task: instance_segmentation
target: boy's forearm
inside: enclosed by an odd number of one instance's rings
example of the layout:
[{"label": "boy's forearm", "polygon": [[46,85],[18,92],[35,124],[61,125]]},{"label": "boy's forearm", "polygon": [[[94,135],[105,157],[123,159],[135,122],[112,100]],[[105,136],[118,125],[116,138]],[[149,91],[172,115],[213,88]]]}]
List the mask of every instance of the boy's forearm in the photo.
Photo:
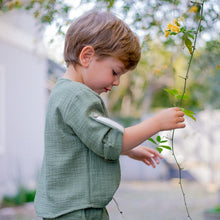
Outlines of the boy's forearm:
[{"label": "boy's forearm", "polygon": [[164,130],[168,130],[180,128],[184,128],[185,127],[184,118],[184,112],[182,112],[180,108],[176,107],[166,109],[157,114],[153,117],[146,120],[134,126],[126,128],[123,135],[123,143],[122,147],[121,154],[126,154],[126,152],[139,145],[146,140],[158,132]]},{"label": "boy's forearm", "polygon": [[125,129],[123,136],[123,143],[122,147],[121,154],[126,154],[126,152],[139,145],[149,138],[155,134],[160,131],[159,124],[156,118],[157,117],[152,117],[136,125],[126,128]]}]

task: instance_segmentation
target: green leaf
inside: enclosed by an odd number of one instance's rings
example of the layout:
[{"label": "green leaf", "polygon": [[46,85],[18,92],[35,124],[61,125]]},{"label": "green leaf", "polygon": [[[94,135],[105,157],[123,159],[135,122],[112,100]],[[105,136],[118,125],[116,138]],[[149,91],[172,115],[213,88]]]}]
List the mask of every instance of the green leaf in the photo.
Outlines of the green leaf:
[{"label": "green leaf", "polygon": [[163,89],[170,94],[170,95],[175,96],[179,93],[178,92],[176,89]]},{"label": "green leaf", "polygon": [[124,13],[125,11],[126,13],[130,10],[130,6],[128,5],[127,5],[123,6]]},{"label": "green leaf", "polygon": [[190,38],[194,39],[194,36],[188,32],[189,33],[187,33]]},{"label": "green leaf", "polygon": [[195,121],[196,121],[196,118],[194,117],[195,113],[193,111],[181,108],[181,109],[184,113],[185,115],[191,118]]},{"label": "green leaf", "polygon": [[180,32],[183,32],[187,30],[183,27],[181,27],[180,30]]},{"label": "green leaf", "polygon": [[162,140],[164,141],[160,141],[160,143],[165,143],[169,140]]},{"label": "green leaf", "polygon": [[67,14],[68,14],[68,13],[71,8],[70,6],[66,5],[61,9]]},{"label": "green leaf", "polygon": [[201,25],[200,26],[199,32],[201,32],[206,29]]},{"label": "green leaf", "polygon": [[185,39],[185,44],[188,49],[190,53],[191,55],[192,53],[192,44],[191,40],[187,37]]},{"label": "green leaf", "polygon": [[157,143],[151,138],[150,138],[147,140],[157,145]]},{"label": "green leaf", "polygon": [[190,114],[195,115],[195,113],[193,111],[185,109],[181,110],[186,114]]},{"label": "green leaf", "polygon": [[177,35],[179,33],[174,32],[170,32],[170,35]]},{"label": "green leaf", "polygon": [[164,149],[157,147],[156,147],[156,149],[160,154],[163,150]]},{"label": "green leaf", "polygon": [[108,2],[108,7],[107,5],[108,9],[112,8],[115,2],[115,0],[110,0],[105,2]]},{"label": "green leaf", "polygon": [[42,23],[46,23],[50,24],[52,22],[53,18],[52,16],[48,15],[43,15],[40,19]]},{"label": "green leaf", "polygon": [[160,145],[158,146],[166,149],[171,150],[171,147],[169,146],[164,145]]},{"label": "green leaf", "polygon": [[159,136],[157,136],[156,139],[158,142],[161,142],[161,137]]},{"label": "green leaf", "polygon": [[181,95],[177,95],[176,98],[181,99],[181,97],[184,101],[185,100],[189,98],[188,96],[184,94],[183,96]]}]

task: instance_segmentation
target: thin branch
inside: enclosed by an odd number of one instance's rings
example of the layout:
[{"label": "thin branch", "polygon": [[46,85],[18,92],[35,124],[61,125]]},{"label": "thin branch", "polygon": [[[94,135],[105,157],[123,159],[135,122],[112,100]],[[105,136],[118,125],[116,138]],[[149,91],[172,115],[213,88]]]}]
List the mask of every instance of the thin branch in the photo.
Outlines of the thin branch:
[{"label": "thin branch", "polygon": [[[187,80],[188,78],[189,72],[191,65],[194,53],[196,46],[197,39],[198,35],[201,25],[201,23],[203,15],[203,8],[205,0],[202,1],[204,2],[200,3],[190,1],[193,3],[199,4],[201,5],[201,9],[200,18],[197,29],[195,34],[193,46],[192,48],[193,48],[189,61],[185,77],[180,77],[184,79],[184,85],[182,94],[180,99],[178,103],[178,105],[180,108],[186,91]],[[179,172],[179,182],[180,186],[184,201],[184,203],[188,218],[191,220],[193,220],[192,219],[189,212],[188,206],[186,200],[186,196],[183,188],[182,179],[182,169],[184,168],[181,168],[179,163],[177,160],[174,150],[174,138],[175,130],[173,130],[172,134],[171,143],[172,153],[177,166],[178,166]]]}]

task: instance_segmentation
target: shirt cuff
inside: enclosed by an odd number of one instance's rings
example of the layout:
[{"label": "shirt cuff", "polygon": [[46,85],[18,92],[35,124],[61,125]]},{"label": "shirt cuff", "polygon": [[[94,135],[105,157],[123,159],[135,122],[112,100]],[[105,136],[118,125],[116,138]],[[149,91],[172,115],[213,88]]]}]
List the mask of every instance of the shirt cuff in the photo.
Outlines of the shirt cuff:
[{"label": "shirt cuff", "polygon": [[110,129],[103,140],[104,146],[104,158],[108,160],[115,160],[119,159],[120,154],[121,152],[123,141],[123,133],[116,129]]}]

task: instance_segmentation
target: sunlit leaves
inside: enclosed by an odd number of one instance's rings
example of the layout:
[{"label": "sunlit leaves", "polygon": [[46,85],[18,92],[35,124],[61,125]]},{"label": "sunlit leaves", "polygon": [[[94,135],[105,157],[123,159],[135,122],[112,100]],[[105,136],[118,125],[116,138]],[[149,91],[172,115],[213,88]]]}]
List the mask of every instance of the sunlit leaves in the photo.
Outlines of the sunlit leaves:
[{"label": "sunlit leaves", "polygon": [[[59,17],[63,19],[59,19],[60,25],[62,30],[62,26],[65,26],[66,21],[69,20],[68,15],[69,12],[72,7],[64,2],[59,0],[44,0],[46,1],[40,0],[23,1],[15,0],[17,1],[11,0],[0,0],[0,11],[6,12],[10,10],[17,9],[22,9],[22,8],[33,13],[34,18],[35,18],[43,25],[49,25]],[[62,33],[62,31],[58,29],[58,34]]]},{"label": "sunlit leaves", "polygon": [[181,109],[184,113],[185,115],[189,117],[195,121],[196,121],[195,114],[193,111],[182,108]]},{"label": "sunlit leaves", "polygon": [[[178,99],[183,100],[190,98],[188,96],[184,94],[180,94],[180,92],[178,90],[174,89],[163,89],[172,96]],[[187,116],[191,118],[195,121],[196,121],[195,114],[193,111],[182,108],[181,109],[185,114]]]},{"label": "sunlit leaves", "polygon": [[188,49],[190,54],[192,54],[193,48],[192,42],[189,38],[185,38],[185,44]]},{"label": "sunlit leaves", "polygon": [[183,94],[176,89],[163,89],[172,96],[178,99],[182,99],[185,100],[189,98],[186,94]]},{"label": "sunlit leaves", "polygon": [[0,11],[6,12],[11,10],[14,9],[18,9],[22,8],[23,4],[22,1],[16,0],[17,1],[7,0],[0,0]]},{"label": "sunlit leaves", "polygon": [[147,140],[154,144],[154,146],[159,153],[160,153],[164,150],[162,149],[165,149],[171,150],[171,147],[163,144],[166,143],[167,143],[168,140],[165,140],[160,137],[162,136],[157,136],[155,140],[152,138],[150,138]]},{"label": "sunlit leaves", "polygon": [[183,34],[182,38],[184,43],[188,50],[191,55],[193,51],[193,42],[190,40],[193,39],[194,41],[194,37],[195,31],[191,30],[186,30],[186,29],[183,25],[181,28],[180,19],[181,18],[177,18],[175,19],[174,19],[173,23],[169,23],[167,24],[167,28],[164,33],[165,33],[165,37],[168,37],[170,34],[170,36],[175,35],[182,33]]}]

